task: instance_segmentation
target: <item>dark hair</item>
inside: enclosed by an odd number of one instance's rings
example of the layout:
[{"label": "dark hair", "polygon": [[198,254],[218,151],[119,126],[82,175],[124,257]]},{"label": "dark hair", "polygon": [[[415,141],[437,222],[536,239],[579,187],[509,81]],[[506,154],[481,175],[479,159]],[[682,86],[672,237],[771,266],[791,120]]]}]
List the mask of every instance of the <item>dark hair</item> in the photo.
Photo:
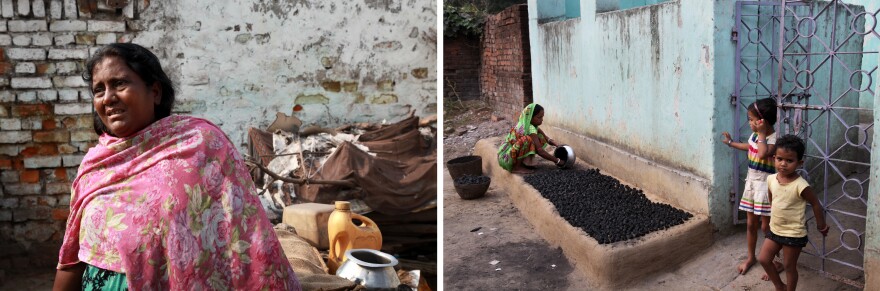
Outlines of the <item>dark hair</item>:
[{"label": "dark hair", "polygon": [[771,98],[763,98],[765,99],[760,99],[754,102],[748,106],[747,110],[757,116],[761,119],[763,119],[771,125],[775,125],[777,118],[777,111],[775,99]]},{"label": "dark hair", "polygon": [[[93,79],[92,73],[96,65],[104,59],[108,57],[119,57],[144,81],[145,85],[150,86],[157,82],[160,84],[162,96],[159,104],[154,107],[154,121],[170,116],[175,100],[175,92],[171,81],[163,70],[159,61],[155,54],[140,45],[129,43],[114,43],[101,48],[86,61],[86,69],[82,75],[83,80],[88,84],[89,90],[94,98],[92,79]],[[93,106],[93,123],[95,132],[99,135],[106,133],[113,135],[103,123],[95,111]]]},{"label": "dark hair", "polygon": [[537,104],[535,104],[533,115],[533,116],[537,114],[539,112],[543,111],[544,109],[541,105]]},{"label": "dark hair", "polygon": [[805,145],[801,138],[797,136],[789,134],[784,136],[780,138],[776,141],[776,152],[780,149],[784,149],[796,152],[797,154],[798,160],[802,160],[805,153]]}]

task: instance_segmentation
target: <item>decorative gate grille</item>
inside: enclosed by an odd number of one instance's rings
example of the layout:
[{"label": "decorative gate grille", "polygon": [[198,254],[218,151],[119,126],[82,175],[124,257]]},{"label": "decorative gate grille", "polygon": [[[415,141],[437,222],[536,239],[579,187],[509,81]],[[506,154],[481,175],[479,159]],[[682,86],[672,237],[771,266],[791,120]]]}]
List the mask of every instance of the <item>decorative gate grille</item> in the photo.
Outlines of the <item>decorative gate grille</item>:
[{"label": "decorative gate grille", "polygon": [[[798,171],[809,181],[824,207],[826,220],[832,229],[824,239],[816,230],[813,213],[808,207],[807,214],[810,244],[804,249],[801,264],[854,286],[864,286],[864,247],[873,120],[873,96],[878,77],[877,62],[880,45],[879,5],[874,4],[872,11],[866,11],[864,6],[847,4],[839,0],[827,1],[783,1],[738,1],[736,5],[736,24],[731,38],[736,42],[735,90],[730,98],[735,109],[733,139],[741,142],[751,134],[746,117],[746,107],[757,99],[771,97],[776,99],[778,110],[777,135],[795,134],[805,140],[807,148],[804,167]],[[747,166],[744,152],[734,151],[734,179],[731,203],[739,203]],[[746,221],[733,206],[734,222],[738,224]]]}]

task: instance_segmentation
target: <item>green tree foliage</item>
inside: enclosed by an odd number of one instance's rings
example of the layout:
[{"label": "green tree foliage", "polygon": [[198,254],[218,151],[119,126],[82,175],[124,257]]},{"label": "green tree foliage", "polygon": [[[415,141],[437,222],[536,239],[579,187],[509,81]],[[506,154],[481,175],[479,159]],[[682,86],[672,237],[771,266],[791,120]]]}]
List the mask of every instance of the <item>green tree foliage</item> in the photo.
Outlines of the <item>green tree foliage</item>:
[{"label": "green tree foliage", "polygon": [[444,36],[448,37],[465,36],[481,36],[483,27],[487,15],[497,13],[512,5],[519,4],[525,4],[527,0],[452,0],[448,1],[444,1]]}]

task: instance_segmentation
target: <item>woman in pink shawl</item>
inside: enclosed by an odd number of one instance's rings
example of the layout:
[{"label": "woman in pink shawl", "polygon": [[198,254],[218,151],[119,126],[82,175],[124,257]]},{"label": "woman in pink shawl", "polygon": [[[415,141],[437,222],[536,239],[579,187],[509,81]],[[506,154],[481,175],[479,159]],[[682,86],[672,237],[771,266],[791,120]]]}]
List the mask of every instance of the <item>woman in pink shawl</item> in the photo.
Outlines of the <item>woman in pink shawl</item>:
[{"label": "woman in pink shawl", "polygon": [[206,120],[190,117],[170,115],[174,100],[174,89],[155,55],[143,47],[133,44],[112,44],[101,49],[87,61],[87,69],[83,76],[93,93],[94,123],[100,142],[86,154],[72,187],[70,214],[60,255],[54,290],[121,290],[300,290],[299,284],[254,191],[254,187],[238,152],[220,129]]}]

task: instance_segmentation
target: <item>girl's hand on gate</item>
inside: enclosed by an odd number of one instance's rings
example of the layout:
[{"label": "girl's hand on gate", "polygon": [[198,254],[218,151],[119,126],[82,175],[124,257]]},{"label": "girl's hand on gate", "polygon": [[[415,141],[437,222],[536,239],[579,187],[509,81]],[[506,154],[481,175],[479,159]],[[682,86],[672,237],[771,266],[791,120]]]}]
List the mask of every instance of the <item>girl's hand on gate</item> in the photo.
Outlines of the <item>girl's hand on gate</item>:
[{"label": "girl's hand on gate", "polygon": [[828,232],[829,232],[830,226],[826,225],[825,224],[824,228],[823,228],[818,225],[817,224],[817,228],[819,231],[823,236],[827,236]]}]

